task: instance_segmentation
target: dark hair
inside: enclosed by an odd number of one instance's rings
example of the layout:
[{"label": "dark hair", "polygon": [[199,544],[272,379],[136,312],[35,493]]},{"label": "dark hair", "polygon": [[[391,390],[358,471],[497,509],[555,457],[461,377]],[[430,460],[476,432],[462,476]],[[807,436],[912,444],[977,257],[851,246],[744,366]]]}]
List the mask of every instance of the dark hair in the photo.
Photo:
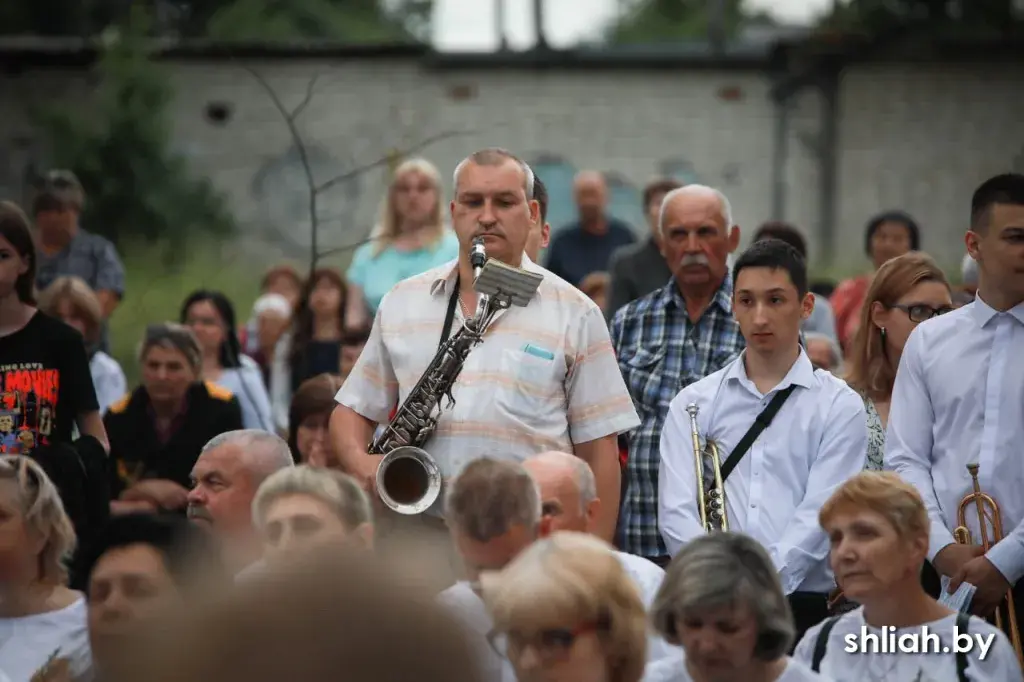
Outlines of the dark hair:
[{"label": "dark hair", "polygon": [[233,369],[241,367],[241,347],[237,333],[235,313],[230,301],[222,292],[207,290],[198,290],[189,295],[181,307],[180,318],[181,324],[186,324],[189,309],[195,304],[201,302],[208,302],[212,304],[223,321],[225,330],[225,338],[221,345],[219,352],[219,362],[224,369]]},{"label": "dark hair", "polygon": [[146,514],[125,514],[111,517],[90,543],[79,550],[74,559],[75,571],[86,590],[93,571],[102,557],[110,551],[135,545],[144,545],[152,548],[159,553],[167,570],[178,587],[182,588],[194,580],[227,582],[228,576],[217,545],[207,532],[180,515]]},{"label": "dark hair", "polygon": [[355,328],[349,329],[344,332],[342,345],[346,346],[363,345],[368,342],[371,332],[371,325],[362,325]]},{"label": "dark hair", "polygon": [[534,187],[533,198],[539,203],[540,211],[540,220],[542,227],[546,220],[549,202],[549,196],[546,187],[539,177],[534,177]]},{"label": "dark hair", "polygon": [[817,280],[810,283],[809,287],[810,291],[823,298],[830,298],[836,287],[836,283],[828,280]]},{"label": "dark hair", "polygon": [[34,305],[36,301],[34,289],[36,276],[36,248],[27,217],[17,205],[8,201],[0,201],[0,236],[11,244],[20,257],[28,261],[28,270],[17,278],[15,285],[15,291],[20,302],[27,305]]},{"label": "dark hair", "polygon": [[900,211],[887,211],[874,216],[867,224],[865,232],[865,253],[871,256],[871,243],[874,236],[884,223],[901,223],[907,230],[910,242],[910,251],[920,251],[920,229],[915,220],[907,213]]},{"label": "dark hair", "polygon": [[302,422],[311,416],[322,415],[329,416],[336,404],[335,397],[344,382],[340,376],[324,373],[304,381],[294,393],[289,406],[287,442],[296,463],[301,463],[301,456],[297,447],[297,431]]},{"label": "dark hair", "polygon": [[753,238],[753,242],[761,241],[765,239],[772,238],[785,242],[791,246],[806,260],[807,258],[807,248],[805,239],[801,232],[793,225],[782,221],[770,221],[761,225],[755,233]]},{"label": "dark hair", "polygon": [[677,180],[666,178],[661,178],[649,182],[644,188],[642,193],[643,209],[646,211],[654,197],[659,194],[663,195],[668,193],[683,186],[683,184]]},{"label": "dark hair", "polygon": [[982,231],[988,228],[987,222],[990,209],[997,204],[1008,204],[1024,206],[1024,175],[1015,173],[1008,173],[995,176],[987,180],[976,189],[972,197],[971,208],[971,226],[974,231]]},{"label": "dark hair", "polygon": [[773,270],[785,270],[788,274],[799,295],[803,296],[808,292],[806,262],[797,250],[787,243],[775,238],[768,238],[754,243],[743,252],[736,260],[733,270],[733,282],[735,287],[741,270],[749,268],[767,268]]},{"label": "dark hair", "polygon": [[296,389],[303,376],[306,360],[306,349],[313,337],[314,321],[312,312],[309,306],[309,300],[312,293],[320,281],[326,279],[340,289],[341,294],[337,313],[342,337],[345,333],[344,324],[347,287],[344,279],[340,273],[334,268],[325,267],[314,270],[309,276],[305,283],[297,310],[294,317],[290,356],[289,361],[293,374],[292,379],[293,385]]}]

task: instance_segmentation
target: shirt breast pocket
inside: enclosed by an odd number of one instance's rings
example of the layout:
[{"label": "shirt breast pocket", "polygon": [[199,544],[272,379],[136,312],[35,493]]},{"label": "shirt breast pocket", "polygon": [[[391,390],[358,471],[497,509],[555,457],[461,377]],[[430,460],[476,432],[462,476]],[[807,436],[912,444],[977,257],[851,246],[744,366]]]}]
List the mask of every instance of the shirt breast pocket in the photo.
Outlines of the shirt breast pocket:
[{"label": "shirt breast pocket", "polygon": [[639,411],[650,413],[657,413],[661,406],[662,398],[662,367],[664,360],[664,350],[650,351],[641,348],[620,364],[630,394]]},{"label": "shirt breast pocket", "polygon": [[497,403],[511,414],[518,417],[534,420],[546,413],[564,406],[564,384],[566,369],[564,358],[560,354],[540,349],[532,353],[517,348],[503,350],[500,371],[504,380],[496,398]]}]

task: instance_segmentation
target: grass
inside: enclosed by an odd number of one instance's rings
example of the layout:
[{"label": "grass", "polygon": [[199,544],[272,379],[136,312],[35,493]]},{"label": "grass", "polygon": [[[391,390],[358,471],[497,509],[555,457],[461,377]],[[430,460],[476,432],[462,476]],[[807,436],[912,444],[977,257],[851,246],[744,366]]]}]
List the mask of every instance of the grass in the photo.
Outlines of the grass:
[{"label": "grass", "polygon": [[225,258],[221,244],[213,243],[190,243],[186,253],[180,255],[171,249],[180,248],[168,245],[124,245],[120,249],[126,272],[125,297],[112,317],[110,325],[111,353],[121,364],[126,374],[130,388],[138,384],[139,370],[136,353],[147,324],[169,321],[178,322],[182,301],[196,289],[220,290],[233,302],[239,324],[244,324],[258,292],[260,278],[264,269],[262,263],[243,262],[238,258]]}]

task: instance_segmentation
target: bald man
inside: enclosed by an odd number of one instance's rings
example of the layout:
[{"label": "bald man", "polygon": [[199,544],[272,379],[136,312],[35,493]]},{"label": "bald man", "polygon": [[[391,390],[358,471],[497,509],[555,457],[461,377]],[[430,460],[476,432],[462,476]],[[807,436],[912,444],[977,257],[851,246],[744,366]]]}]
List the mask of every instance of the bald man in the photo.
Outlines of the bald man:
[{"label": "bald man", "polygon": [[579,217],[577,222],[565,226],[552,238],[546,268],[577,288],[585,277],[592,272],[604,272],[608,270],[612,253],[619,248],[635,243],[636,237],[632,228],[626,223],[607,215],[608,189],[603,175],[595,171],[585,171],[578,174],[574,180],[573,191]]},{"label": "bald man", "polygon": [[[540,491],[544,523],[540,525],[541,537],[559,531],[593,532],[592,526],[601,504],[596,491],[595,479],[589,465],[581,459],[563,452],[549,451],[526,459],[522,465],[534,480]],[[636,556],[620,552],[618,555],[625,569],[635,582],[646,607],[650,608],[664,575],[664,571],[653,563]],[[678,649],[653,634],[648,642],[648,663],[672,655],[678,656]]]},{"label": "bald man", "polygon": [[628,454],[618,544],[623,550],[649,559],[664,567],[670,559],[660,533],[657,519],[658,495],[659,440],[670,402],[680,390],[722,368],[746,346],[732,311],[732,284],[727,259],[739,244],[739,228],[734,224],[730,203],[721,191],[707,186],[690,185],[670,191],[663,200],[658,221],[661,248],[673,277],[658,289],[624,306],[612,317],[611,336],[621,370],[642,421],[641,427],[628,433]]}]

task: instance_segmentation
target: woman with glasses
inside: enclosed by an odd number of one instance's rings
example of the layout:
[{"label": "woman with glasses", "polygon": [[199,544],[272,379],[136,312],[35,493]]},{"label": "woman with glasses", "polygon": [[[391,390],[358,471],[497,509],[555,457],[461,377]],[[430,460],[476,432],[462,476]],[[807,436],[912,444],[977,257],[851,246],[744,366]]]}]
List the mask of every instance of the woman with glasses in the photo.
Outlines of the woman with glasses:
[{"label": "woman with glasses", "polygon": [[495,625],[490,638],[494,648],[512,664],[519,682],[638,682],[643,675],[646,657],[647,634],[646,615],[637,588],[611,547],[589,534],[561,532],[534,543],[501,571],[481,575],[480,588]]},{"label": "woman with glasses", "polygon": [[38,464],[26,456],[0,456],[0,669],[12,680],[88,680],[92,667],[87,622],[87,607],[84,595],[67,587],[68,575],[65,564],[74,547],[76,538],[72,524],[65,511],[56,487]]},{"label": "woman with glasses", "polygon": [[951,290],[945,275],[932,258],[922,252],[911,252],[891,259],[879,268],[866,295],[859,326],[850,349],[847,383],[864,397],[868,415],[869,443],[866,469],[882,470],[885,434],[891,396],[902,351],[912,330],[921,322],[952,310]]},{"label": "woman with glasses", "polygon": [[812,682],[821,678],[786,655],[795,637],[795,627],[788,600],[783,593],[777,572],[766,550],[752,538],[741,534],[723,532],[698,537],[687,544],[673,559],[653,605],[651,615],[655,629],[668,642],[682,647],[684,655],[677,659],[662,659],[650,667],[644,678],[648,682]]}]

